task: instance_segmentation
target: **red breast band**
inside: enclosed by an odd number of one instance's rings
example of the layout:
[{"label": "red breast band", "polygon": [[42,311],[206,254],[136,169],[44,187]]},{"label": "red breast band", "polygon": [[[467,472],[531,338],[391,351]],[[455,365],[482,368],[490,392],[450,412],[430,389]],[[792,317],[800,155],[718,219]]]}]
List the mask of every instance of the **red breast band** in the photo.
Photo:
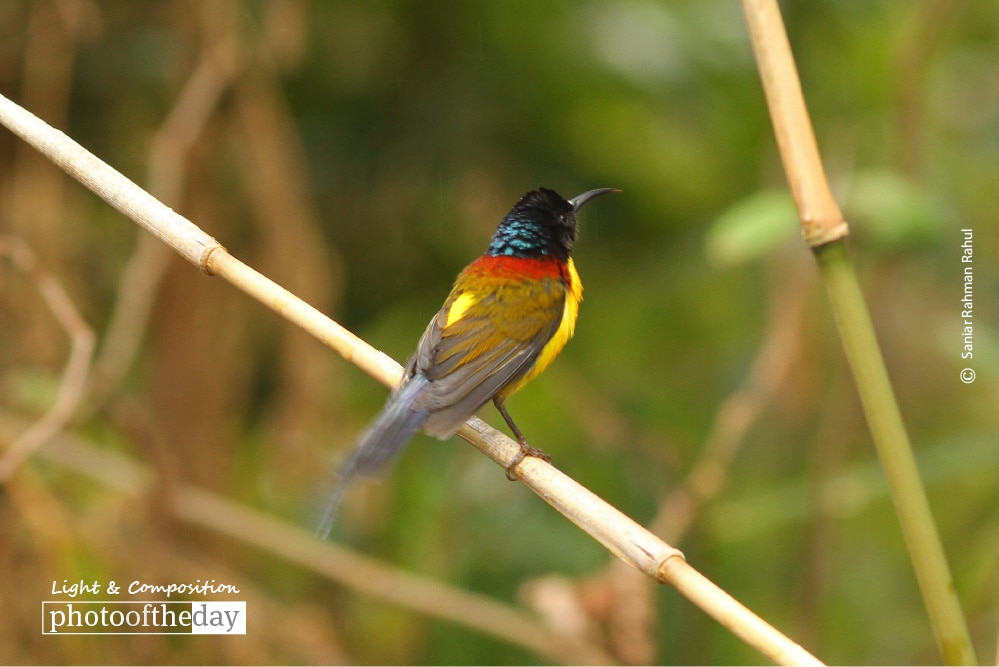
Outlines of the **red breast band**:
[{"label": "red breast band", "polygon": [[570,280],[567,265],[555,257],[526,258],[503,256],[483,255],[472,263],[468,268],[468,272],[473,272],[480,275],[499,278],[514,279],[540,280],[546,278],[557,278],[568,284]]}]

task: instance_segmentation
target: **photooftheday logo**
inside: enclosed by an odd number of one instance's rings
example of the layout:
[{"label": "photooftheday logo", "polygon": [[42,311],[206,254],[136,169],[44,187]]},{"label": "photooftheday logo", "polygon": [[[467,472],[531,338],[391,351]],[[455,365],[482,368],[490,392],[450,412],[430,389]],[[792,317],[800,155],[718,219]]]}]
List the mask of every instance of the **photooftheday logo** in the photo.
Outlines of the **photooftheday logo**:
[{"label": "photooftheday logo", "polygon": [[42,606],[43,634],[246,634],[246,601],[164,602],[77,601],[73,602],[43,601]]}]

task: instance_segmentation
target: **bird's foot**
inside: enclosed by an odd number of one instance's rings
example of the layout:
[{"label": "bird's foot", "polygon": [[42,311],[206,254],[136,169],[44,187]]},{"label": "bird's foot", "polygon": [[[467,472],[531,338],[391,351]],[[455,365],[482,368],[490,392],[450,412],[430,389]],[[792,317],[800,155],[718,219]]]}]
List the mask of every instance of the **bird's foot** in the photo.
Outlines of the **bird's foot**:
[{"label": "bird's foot", "polygon": [[505,469],[508,480],[513,481],[518,481],[519,479],[516,469],[525,458],[530,457],[538,458],[547,463],[551,463],[551,457],[545,452],[528,444],[525,440],[521,439],[517,441],[520,446],[520,450],[513,460]]}]

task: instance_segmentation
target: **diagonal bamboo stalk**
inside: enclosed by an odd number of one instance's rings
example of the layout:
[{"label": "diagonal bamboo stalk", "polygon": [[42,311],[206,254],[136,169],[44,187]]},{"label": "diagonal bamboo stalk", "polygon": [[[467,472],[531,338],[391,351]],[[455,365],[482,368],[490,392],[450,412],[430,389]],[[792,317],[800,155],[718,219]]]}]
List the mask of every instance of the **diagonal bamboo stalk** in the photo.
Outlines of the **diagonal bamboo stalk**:
[{"label": "diagonal bamboo stalk", "polygon": [[941,653],[947,664],[977,664],[976,657],[924,487],[920,479],[910,443],[880,351],[868,311],[843,241],[849,230],[831,192],[821,161],[790,47],[776,0],[741,0],[788,182],[798,210],[804,239],[815,254],[876,449],[881,460],[928,614]]},{"label": "diagonal bamboo stalk", "polygon": [[[0,122],[121,212],[153,234],[208,274],[221,276],[285,318],[308,331],[383,384],[394,386],[401,377],[401,367],[385,354],[377,350],[311,306],[230,255],[216,240],[170,209],[61,132],[0,95]],[[519,480],[623,560],[662,583],[669,584],[745,642],[778,664],[823,664],[812,655],[790,640],[690,566],[677,550],[544,461],[528,457],[518,467]],[[519,455],[519,445],[477,418],[470,419],[458,434],[505,468]]]}]

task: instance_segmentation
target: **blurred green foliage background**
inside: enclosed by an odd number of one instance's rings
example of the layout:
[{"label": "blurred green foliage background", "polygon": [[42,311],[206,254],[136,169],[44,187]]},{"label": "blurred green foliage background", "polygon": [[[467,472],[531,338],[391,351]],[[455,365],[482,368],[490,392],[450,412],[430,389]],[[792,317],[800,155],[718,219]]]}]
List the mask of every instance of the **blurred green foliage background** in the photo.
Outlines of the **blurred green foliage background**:
[{"label": "blurred green foliage background", "polygon": [[[812,259],[799,238],[738,2],[715,0],[441,2],[278,0],[252,1],[6,0],[0,3],[0,91],[64,131],[216,237],[234,254],[403,362],[460,269],[483,250],[496,223],[524,191],[543,185],[569,197],[596,186],[623,189],[584,211],[575,258],[587,289],[576,336],[555,365],[508,404],[523,429],[564,471],[685,551],[689,562],[767,620],[829,663],[931,663],[940,661]],[[244,295],[150,243],[131,224],[4,130],[0,132],[0,234],[23,242],[66,291],[98,341],[95,361],[68,434],[154,470],[154,489],[135,498],[41,455],[27,462],[0,492],[0,663],[302,663],[500,664],[572,661],[582,655],[528,649],[482,618],[477,630],[346,588],[280,556],[185,521],[171,511],[170,493],[185,484],[218,494],[309,532],[327,475],[381,405],[387,390]],[[852,227],[851,247],[931,497],[979,655],[992,660],[999,620],[999,421],[995,407],[999,370],[996,204],[999,199],[999,9],[994,1],[785,2],[785,18],[825,165]],[[383,482],[359,485],[349,497],[332,539],[391,567],[537,615],[537,629],[611,663],[761,663],[762,659],[674,592],[643,580],[463,442],[418,438]],[[250,618],[246,637],[52,637],[39,634],[38,615],[52,583],[81,579],[176,582],[215,579],[242,587]],[[0,269],[0,435],[8,445],[53,402],[69,349],[66,337],[38,295],[34,279],[7,260]],[[974,230],[974,359],[963,360],[961,229]],[[958,379],[964,366],[978,373],[970,386]]]}]

